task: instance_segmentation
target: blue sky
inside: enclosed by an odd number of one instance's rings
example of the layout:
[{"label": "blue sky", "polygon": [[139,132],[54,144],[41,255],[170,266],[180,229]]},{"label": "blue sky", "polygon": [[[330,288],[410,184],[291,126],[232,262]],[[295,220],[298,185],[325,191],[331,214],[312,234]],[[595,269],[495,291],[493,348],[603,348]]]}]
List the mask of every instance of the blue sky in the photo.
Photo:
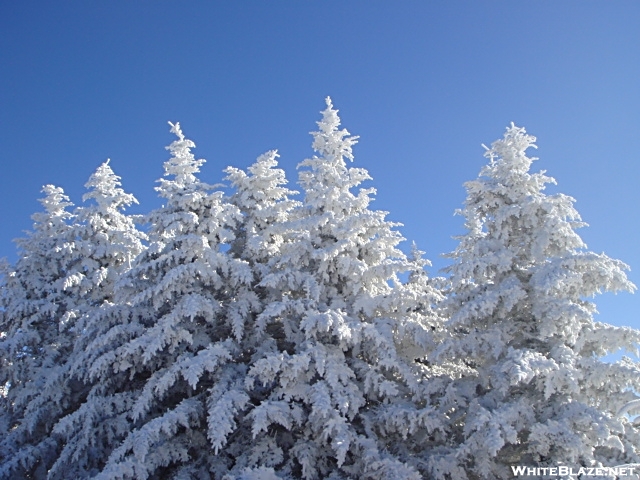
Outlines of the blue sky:
[{"label": "blue sky", "polygon": [[[278,148],[292,186],[296,183],[295,165],[312,153],[310,135],[330,94],[347,130],[361,138],[355,149],[355,166],[367,168],[379,193],[373,207],[390,211],[389,219],[404,223],[401,232],[421,248],[433,262],[432,275],[447,263],[439,255],[456,247],[451,236],[462,232],[462,219],[452,215],[464,200],[463,182],[475,178],[484,162],[482,145],[498,139],[511,120],[538,138],[536,169],[544,169],[559,182],[555,190],[575,197],[578,211],[590,226],[580,232],[592,250],[623,260],[632,267],[629,277],[640,286],[640,206],[638,135],[640,127],[640,3],[636,1],[348,1],[91,1],[3,2],[0,12],[0,222],[0,257],[17,258],[12,240],[30,228],[42,185],[52,183],[63,187],[75,203],[80,203],[87,177],[106,159],[142,205],[132,212],[145,212],[160,205],[153,188],[168,154],[163,147],[173,140],[166,121],[180,121],[186,135],[197,143],[196,155],[207,159],[201,178],[214,184],[222,179],[224,166],[246,167],[266,150]],[[599,296],[600,321],[640,328],[640,293]]]}]

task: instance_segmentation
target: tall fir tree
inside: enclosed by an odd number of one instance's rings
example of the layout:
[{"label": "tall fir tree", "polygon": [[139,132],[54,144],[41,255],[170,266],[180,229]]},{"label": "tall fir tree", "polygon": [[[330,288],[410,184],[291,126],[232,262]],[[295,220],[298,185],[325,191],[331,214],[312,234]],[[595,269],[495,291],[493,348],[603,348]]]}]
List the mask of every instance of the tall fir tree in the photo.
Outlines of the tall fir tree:
[{"label": "tall fir tree", "polygon": [[[123,213],[123,209],[138,201],[120,188],[120,179],[114,174],[107,161],[98,168],[85,185],[89,189],[82,199],[94,203],[75,210],[70,228],[64,223],[65,239],[69,242],[66,278],[64,290],[67,295],[66,313],[58,326],[60,335],[65,341],[58,341],[59,345],[67,344],[64,351],[60,350],[55,362],[57,367],[48,371],[45,380],[30,399],[22,415],[20,426],[13,429],[5,439],[5,444],[12,449],[27,452],[45,440],[58,442],[57,436],[52,434],[52,428],[61,417],[77,408],[87,393],[88,386],[73,375],[73,364],[91,339],[90,320],[95,309],[106,303],[114,302],[114,286],[117,279],[131,267],[132,260],[142,252],[145,235],[136,228],[132,218]],[[14,468],[19,464],[17,455],[4,464],[1,471],[15,479],[19,471]],[[41,470],[48,470],[52,463],[53,457],[42,463]],[[42,423],[39,429],[34,428],[38,421]]]},{"label": "tall fir tree", "polygon": [[31,473],[43,479],[57,448],[57,442],[49,436],[51,425],[45,411],[31,412],[28,405],[48,386],[48,379],[59,371],[60,366],[73,347],[73,338],[64,332],[64,327],[77,316],[77,300],[74,294],[78,277],[76,247],[71,222],[73,215],[67,210],[72,204],[61,188],[46,184],[42,191],[46,195],[40,201],[45,210],[33,215],[33,230],[24,238],[16,240],[19,250],[19,259],[13,267],[5,263],[1,288],[2,322],[0,344],[0,356],[2,363],[0,382],[6,389],[6,394],[1,397],[3,430],[0,441],[0,478],[26,478]]},{"label": "tall fir tree", "polygon": [[291,239],[291,232],[286,230],[292,215],[302,205],[291,197],[298,193],[285,187],[287,181],[285,172],[277,167],[279,154],[273,150],[258,157],[255,163],[248,168],[248,173],[235,167],[228,167],[225,171],[234,191],[230,198],[231,203],[241,211],[242,221],[238,223],[234,232],[234,241],[231,248],[232,254],[247,261],[255,268],[258,282],[265,276],[267,265],[280,255],[280,245]]},{"label": "tall fir tree", "polygon": [[610,467],[639,460],[640,431],[620,409],[640,392],[640,365],[626,358],[613,364],[602,360],[603,355],[623,349],[636,352],[640,333],[628,328],[619,328],[594,321],[595,305],[587,299],[603,291],[634,291],[624,272],[627,266],[602,254],[591,253],[574,229],[584,226],[571,198],[563,194],[545,195],[545,186],[556,181],[541,173],[529,173],[534,158],[527,157],[526,150],[535,146],[535,138],[513,125],[484,155],[490,159],[476,180],[466,183],[467,196],[464,208],[459,213],[465,218],[467,233],[460,237],[450,268],[449,328],[452,338],[441,347],[440,358],[458,363],[459,378],[445,390],[452,409],[449,447],[431,455],[432,472],[436,478],[513,478],[512,465]]},{"label": "tall fir tree", "polygon": [[147,236],[136,227],[136,221],[140,221],[138,217],[134,217],[124,214],[125,209],[139,202],[133,195],[124,191],[121,187],[120,177],[113,172],[107,159],[91,176],[85,186],[88,190],[83,197],[84,202],[92,202],[87,206],[79,208],[75,213],[76,217],[75,231],[85,285],[80,293],[85,297],[84,302],[89,308],[98,307],[105,302],[113,303],[115,298],[115,286],[119,278],[129,270],[137,257],[144,251]]},{"label": "tall fir tree", "polygon": [[196,177],[204,160],[196,160],[191,151],[195,144],[184,137],[178,123],[170,129],[179,138],[168,147],[173,157],[165,163],[165,176],[157,190],[167,205],[149,214],[149,248],[139,256],[133,268],[118,283],[116,306],[102,309],[94,339],[87,347],[85,356],[78,365],[88,365],[86,380],[95,384],[84,405],[57,426],[66,439],[65,449],[54,469],[57,475],[79,466],[78,458],[92,457],[92,461],[75,472],[78,478],[99,470],[98,478],[166,478],[172,475],[191,475],[197,478],[206,478],[211,450],[207,443],[207,422],[211,431],[215,431],[218,419],[208,416],[207,402],[219,384],[222,367],[229,363],[232,370],[243,369],[238,344],[245,334],[245,310],[233,310],[234,305],[240,304],[251,310],[256,295],[242,286],[251,282],[251,271],[247,263],[227,255],[225,247],[233,241],[233,228],[240,217],[239,209],[224,201],[222,191],[209,192],[213,188]]},{"label": "tall fir tree", "polygon": [[[261,391],[253,392],[247,388],[247,377],[250,366],[277,350],[276,343],[283,341],[283,334],[276,328],[264,332],[255,320],[272,302],[282,300],[282,292],[262,283],[280,265],[283,248],[296,236],[289,221],[301,204],[290,197],[298,193],[285,188],[287,181],[283,170],[277,168],[277,151],[271,151],[262,155],[245,171],[229,166],[225,171],[234,191],[230,198],[231,203],[238,207],[242,217],[236,226],[229,254],[248,263],[252,272],[252,281],[250,287],[255,294],[257,302],[251,312],[250,323],[239,346],[244,355],[237,359],[245,365],[240,369],[230,364],[223,367],[222,379],[209,403],[210,418],[216,422],[216,429],[209,429],[209,439],[217,457],[209,465],[214,478],[247,478],[263,479],[277,478],[272,467],[281,462],[283,453],[280,447],[270,438],[262,438],[256,442],[253,437],[253,421],[249,412],[264,399]],[[240,305],[236,302],[234,310]]]},{"label": "tall fir tree", "polygon": [[[319,155],[301,163],[300,183],[305,192],[303,208],[293,213],[286,229],[294,236],[281,246],[278,258],[260,285],[278,292],[280,297],[271,302],[257,318],[257,328],[262,331],[271,351],[264,349],[249,370],[245,385],[254,407],[248,412],[253,440],[242,460],[251,468],[270,468],[282,478],[420,478],[419,467],[411,464],[413,456],[408,438],[440,428],[440,414],[428,404],[430,393],[422,382],[422,364],[414,360],[425,356],[430,342],[429,321],[437,321],[431,305],[422,315],[410,314],[398,275],[414,267],[396,247],[402,238],[384,218],[387,213],[368,210],[373,188],[354,194],[350,190],[370,177],[364,169],[347,168],[345,160],[353,160],[352,147],[356,139],[340,128],[337,112],[327,98],[327,106],[312,145]],[[437,292],[431,289],[432,298],[438,298]]]}]

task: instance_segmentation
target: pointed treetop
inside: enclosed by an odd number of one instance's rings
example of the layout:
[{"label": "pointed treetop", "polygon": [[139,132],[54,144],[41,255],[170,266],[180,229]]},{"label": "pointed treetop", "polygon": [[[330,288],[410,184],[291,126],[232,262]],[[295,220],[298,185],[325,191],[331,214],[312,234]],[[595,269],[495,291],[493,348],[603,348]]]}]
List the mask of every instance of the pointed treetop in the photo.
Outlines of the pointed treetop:
[{"label": "pointed treetop", "polygon": [[64,190],[60,187],[49,184],[44,186],[41,191],[46,196],[38,200],[46,211],[34,213],[31,217],[35,223],[33,227],[34,232],[41,231],[47,231],[52,228],[65,228],[67,222],[73,215],[66,210],[73,205],[68,196],[64,194]]},{"label": "pointed treetop", "polygon": [[60,187],[49,184],[42,187],[41,191],[46,196],[38,200],[50,215],[57,216],[68,207],[73,205],[70,201],[68,196],[64,194],[64,190]]},{"label": "pointed treetop", "polygon": [[425,266],[431,266],[431,262],[425,259],[424,256],[426,252],[419,249],[415,241],[412,241],[411,250],[409,257],[410,261],[414,262],[422,267]]},{"label": "pointed treetop", "polygon": [[261,166],[270,167],[276,167],[278,164],[277,158],[281,157],[276,149],[275,149],[264,153],[259,156],[254,164],[248,168],[249,171],[255,173],[259,170]]},{"label": "pointed treetop", "polygon": [[162,197],[169,198],[175,193],[184,189],[185,187],[198,185],[208,187],[197,180],[195,174],[200,172],[200,167],[205,163],[205,159],[196,159],[191,150],[196,145],[193,141],[186,139],[181,129],[179,122],[174,123],[168,122],[171,127],[171,131],[179,138],[165,148],[172,154],[172,158],[164,163],[165,176],[175,176],[174,180],[159,180],[160,186],[155,188]]},{"label": "pointed treetop", "polygon": [[323,117],[321,121],[316,122],[317,124],[324,133],[329,133],[332,131],[336,131],[338,126],[340,125],[340,119],[338,115],[339,110],[334,109],[331,98],[328,95],[325,100],[327,107],[322,113]]},{"label": "pointed treetop", "polygon": [[184,136],[181,129],[179,121],[174,124],[169,121],[168,123],[171,127],[170,132],[175,134],[175,135],[179,137],[180,141],[183,141],[185,137]]},{"label": "pointed treetop", "polygon": [[510,170],[514,170],[519,173],[524,173],[528,171],[533,161],[538,159],[535,157],[528,157],[525,153],[528,148],[537,148],[535,136],[526,134],[525,128],[517,127],[513,122],[507,128],[503,138],[492,143],[491,148],[484,146],[486,150],[484,156],[490,159],[490,167],[500,165]]},{"label": "pointed treetop", "polygon": [[326,100],[327,108],[321,112],[323,117],[317,124],[320,130],[310,134],[314,137],[313,149],[328,160],[341,161],[345,157],[353,162],[352,146],[357,142],[358,136],[353,136],[349,137],[349,132],[345,129],[339,130],[340,123],[340,119],[338,115],[338,110],[334,109],[331,98],[327,96]]},{"label": "pointed treetop", "polygon": [[99,166],[84,185],[89,191],[83,195],[83,202],[93,198],[101,209],[115,208],[120,209],[134,203],[138,203],[137,199],[131,194],[125,193],[121,186],[120,177],[115,174],[109,165],[110,158]]},{"label": "pointed treetop", "polygon": [[41,191],[46,195],[38,201],[44,206],[44,211],[34,213],[31,217],[34,222],[31,232],[27,232],[27,238],[19,238],[14,240],[18,246],[18,248],[24,252],[32,251],[40,248],[37,239],[53,240],[57,235],[61,235],[70,228],[68,223],[73,216],[66,208],[74,205],[64,193],[64,190],[60,187],[49,184],[44,186]]}]

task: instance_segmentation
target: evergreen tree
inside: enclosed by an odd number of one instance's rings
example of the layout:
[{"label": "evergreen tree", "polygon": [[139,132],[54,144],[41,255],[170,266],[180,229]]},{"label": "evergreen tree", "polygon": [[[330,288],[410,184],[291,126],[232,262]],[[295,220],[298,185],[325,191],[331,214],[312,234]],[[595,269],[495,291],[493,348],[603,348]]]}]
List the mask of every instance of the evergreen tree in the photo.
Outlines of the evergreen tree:
[{"label": "evergreen tree", "polygon": [[[253,272],[253,288],[260,300],[260,306],[255,313],[260,314],[274,302],[282,301],[283,292],[279,289],[270,287],[262,283],[268,277],[281,268],[283,253],[297,236],[292,221],[302,204],[290,197],[298,193],[283,187],[287,182],[284,170],[277,168],[277,151],[271,151],[260,156],[254,164],[248,168],[248,174],[239,169],[228,167],[225,171],[235,191],[230,200],[242,212],[242,221],[238,223],[235,232],[235,239],[231,247],[231,254],[248,262]],[[281,331],[272,325],[269,330],[269,334],[280,341],[285,340]],[[258,339],[254,337],[251,341],[262,345],[265,339]],[[247,350],[255,349],[257,345],[246,345]],[[262,328],[254,328],[252,334],[258,332]]]},{"label": "evergreen tree", "polygon": [[115,287],[118,279],[129,270],[137,256],[144,251],[145,234],[136,227],[135,223],[138,218],[123,214],[126,208],[138,202],[133,195],[125,192],[121,187],[120,177],[115,175],[107,159],[91,176],[85,186],[89,190],[83,197],[84,202],[93,201],[89,206],[79,208],[76,212],[75,232],[84,284],[80,293],[83,297],[83,304],[90,308],[97,307],[106,302],[114,303]]},{"label": "evergreen tree", "polygon": [[157,190],[168,203],[148,216],[150,247],[139,256],[133,268],[121,278],[117,291],[117,304],[110,308],[103,308],[95,323],[98,328],[79,365],[89,365],[86,380],[95,383],[84,405],[57,425],[58,431],[65,436],[67,444],[53,471],[57,475],[68,474],[70,467],[77,478],[100,471],[98,478],[164,478],[190,472],[194,477],[207,478],[207,462],[212,453],[207,443],[207,422],[212,433],[216,431],[218,419],[207,414],[207,404],[230,372],[242,370],[242,362],[236,360],[244,353],[237,347],[245,331],[243,310],[232,316],[233,305],[244,304],[250,311],[256,296],[242,286],[251,282],[251,271],[247,264],[226,254],[225,247],[233,241],[233,229],[240,216],[238,209],[224,201],[222,191],[209,192],[212,188],[195,177],[205,160],[196,160],[190,150],[195,145],[183,135],[178,123],[171,129],[179,138],[168,147],[173,156],[165,165],[165,176]]},{"label": "evergreen tree", "polygon": [[48,435],[52,426],[45,410],[31,412],[29,404],[48,386],[48,379],[60,370],[60,362],[66,358],[73,347],[73,338],[64,333],[64,327],[78,315],[74,287],[77,283],[76,248],[71,221],[74,216],[66,209],[72,205],[61,188],[46,184],[42,191],[46,196],[39,201],[45,209],[33,215],[33,230],[24,238],[16,240],[20,256],[14,268],[4,263],[1,291],[2,322],[0,342],[0,357],[2,361],[0,383],[6,391],[1,398],[3,430],[0,441],[0,478],[24,479],[30,472],[43,479],[57,447],[56,441]]},{"label": "evergreen tree", "polygon": [[[282,478],[420,478],[416,465],[412,465],[412,444],[408,437],[419,437],[440,427],[440,414],[429,405],[430,392],[422,382],[423,365],[415,360],[426,355],[431,337],[426,324],[436,318],[430,304],[425,313],[409,312],[398,275],[414,267],[396,247],[402,238],[384,218],[386,213],[367,209],[374,189],[352,194],[351,189],[370,177],[364,169],[347,168],[345,159],[353,160],[352,147],[356,139],[340,128],[337,112],[327,98],[327,106],[314,137],[314,148],[319,155],[301,163],[300,181],[305,193],[303,207],[292,215],[286,227],[292,236],[281,247],[278,256],[260,285],[279,293],[257,318],[256,326],[263,334],[262,348],[250,368],[245,385],[252,407],[245,417],[251,421],[251,441],[237,460],[237,466],[249,468],[270,468]],[[431,289],[432,298],[438,295]]]},{"label": "evergreen tree", "polygon": [[[56,367],[47,371],[46,376],[22,413],[21,424],[5,437],[6,448],[26,452],[43,442],[51,443],[58,440],[52,433],[53,426],[61,417],[77,408],[89,388],[72,375],[72,365],[92,337],[87,324],[94,310],[106,302],[113,302],[115,280],[131,266],[131,262],[143,249],[142,241],[146,236],[136,229],[132,219],[121,211],[136,201],[134,197],[121,189],[119,179],[110,168],[107,161],[97,169],[85,186],[89,189],[83,200],[92,200],[94,204],[77,209],[73,217],[74,223],[67,229],[67,223],[61,226],[64,233],[63,238],[69,241],[69,251],[65,283],[63,289],[66,295],[66,312],[58,326],[61,339],[56,344],[66,346],[64,350],[58,348],[58,354],[55,360]],[[16,470],[10,470],[21,456],[15,455],[4,466],[4,471],[13,478],[18,474]],[[42,464],[48,469],[53,463],[50,459]],[[42,423],[38,429],[33,428],[38,422]]]},{"label": "evergreen tree", "polygon": [[461,213],[465,217],[467,233],[461,236],[450,267],[449,329],[452,337],[441,349],[440,358],[458,363],[459,378],[445,390],[451,408],[450,447],[433,453],[431,460],[432,471],[437,478],[512,478],[511,465],[550,466],[612,466],[639,461],[640,431],[620,409],[640,392],[640,366],[628,359],[606,364],[601,356],[624,348],[634,352],[640,339],[639,332],[594,321],[595,305],[587,299],[602,291],[635,290],[624,273],[627,266],[602,254],[590,253],[574,229],[584,226],[569,196],[544,194],[545,185],[555,181],[542,173],[528,173],[533,160],[524,153],[533,146],[536,139],[512,124],[502,139],[495,142],[486,154],[490,163],[481,170],[479,178],[466,184],[467,198]]},{"label": "evergreen tree", "polygon": [[264,277],[267,265],[280,255],[280,244],[291,239],[291,232],[286,230],[292,215],[301,204],[290,197],[298,193],[283,186],[287,183],[285,172],[277,167],[278,151],[272,150],[260,156],[248,169],[248,174],[242,170],[232,167],[225,169],[227,177],[235,191],[230,199],[231,203],[239,208],[243,220],[237,224],[234,234],[235,238],[231,248],[232,254],[247,261],[255,268],[258,282]]}]

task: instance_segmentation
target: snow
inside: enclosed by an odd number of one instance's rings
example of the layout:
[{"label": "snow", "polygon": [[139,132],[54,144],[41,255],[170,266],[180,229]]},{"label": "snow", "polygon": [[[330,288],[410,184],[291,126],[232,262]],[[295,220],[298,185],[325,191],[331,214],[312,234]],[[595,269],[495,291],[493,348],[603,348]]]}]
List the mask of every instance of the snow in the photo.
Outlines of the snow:
[{"label": "snow", "polygon": [[488,162],[475,180],[466,183],[465,234],[460,236],[445,277],[430,278],[424,269],[429,263],[415,245],[408,256],[399,247],[404,239],[385,212],[369,209],[376,190],[360,186],[371,177],[365,169],[349,167],[357,139],[342,127],[338,113],[328,97],[312,143],[315,155],[298,164],[300,193],[289,189],[275,149],[260,156],[246,171],[229,166],[225,171],[230,194],[198,179],[204,160],[197,158],[179,123],[170,124],[174,139],[156,189],[166,204],[141,219],[123,213],[136,199],[121,188],[108,160],[88,179],[84,205],[75,209],[60,187],[44,186],[43,212],[35,213],[33,231],[18,242],[20,257],[15,265],[2,264],[0,335],[0,478],[209,479],[329,479],[512,478],[511,465],[552,466],[612,466],[639,463],[640,431],[632,419],[640,404],[640,364],[627,358],[613,363],[601,360],[609,352],[638,349],[640,331],[595,322],[593,296],[604,291],[634,291],[622,262],[589,251],[576,230],[584,226],[568,195],[544,193],[552,178],[532,171],[535,138],[513,124],[485,151]]}]

